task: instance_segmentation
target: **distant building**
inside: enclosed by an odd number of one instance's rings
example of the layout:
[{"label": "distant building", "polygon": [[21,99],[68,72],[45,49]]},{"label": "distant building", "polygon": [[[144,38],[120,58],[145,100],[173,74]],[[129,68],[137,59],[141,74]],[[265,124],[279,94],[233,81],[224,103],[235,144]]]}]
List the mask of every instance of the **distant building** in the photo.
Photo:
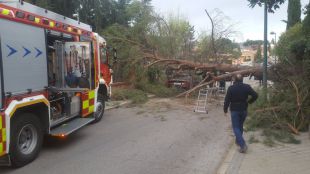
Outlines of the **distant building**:
[{"label": "distant building", "polygon": [[257,49],[253,49],[252,47],[247,47],[249,48],[245,48],[241,49],[241,54],[240,58],[234,60],[233,63],[235,65],[241,65],[252,66],[254,62],[255,55],[257,51]]},{"label": "distant building", "polygon": [[[240,58],[233,60],[233,64],[236,65],[252,66],[256,63],[255,60],[255,56],[257,52],[258,48],[258,46],[249,46],[247,47],[242,47],[241,50],[241,54]],[[275,63],[276,56],[270,56],[270,51],[269,49],[273,50],[275,45],[271,44],[270,47],[267,52],[268,60],[269,63]],[[261,47],[261,52],[262,58],[264,54],[263,51],[263,44]]]}]

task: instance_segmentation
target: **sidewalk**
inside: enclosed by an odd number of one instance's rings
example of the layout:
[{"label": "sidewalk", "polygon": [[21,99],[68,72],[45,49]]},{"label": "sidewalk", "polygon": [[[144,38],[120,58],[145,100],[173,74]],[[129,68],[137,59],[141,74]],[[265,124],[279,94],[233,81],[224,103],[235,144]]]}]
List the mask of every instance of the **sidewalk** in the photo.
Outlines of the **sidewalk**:
[{"label": "sidewalk", "polygon": [[[308,133],[303,133],[296,138],[301,140],[301,144],[276,144],[275,147],[268,147],[261,143],[249,144],[249,148],[247,154],[242,154],[238,152],[238,147],[233,144],[220,168],[218,174],[310,174],[310,141]],[[247,133],[246,137],[250,137],[251,133]]]}]

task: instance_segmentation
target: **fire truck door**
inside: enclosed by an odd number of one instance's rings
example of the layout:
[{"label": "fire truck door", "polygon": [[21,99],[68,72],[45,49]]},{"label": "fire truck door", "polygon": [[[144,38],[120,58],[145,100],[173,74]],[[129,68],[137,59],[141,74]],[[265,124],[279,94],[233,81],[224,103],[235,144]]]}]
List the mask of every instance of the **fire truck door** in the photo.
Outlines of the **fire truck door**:
[{"label": "fire truck door", "polygon": [[30,90],[34,91],[39,90],[44,90],[48,84],[47,71],[46,46],[44,29],[32,26],[3,19],[0,19],[0,25],[1,47],[2,75],[2,82],[6,82],[1,87],[3,92],[7,93],[9,92],[13,94],[20,93],[25,93]]}]

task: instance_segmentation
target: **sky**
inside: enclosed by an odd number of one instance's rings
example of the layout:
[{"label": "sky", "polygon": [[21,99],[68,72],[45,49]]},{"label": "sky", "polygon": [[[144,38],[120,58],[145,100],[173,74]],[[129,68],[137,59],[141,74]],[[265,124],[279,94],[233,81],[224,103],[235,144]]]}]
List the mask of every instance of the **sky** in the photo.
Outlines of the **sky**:
[{"label": "sky", "polygon": [[[207,9],[209,12],[215,9],[221,10],[224,14],[230,18],[230,23],[235,24],[234,30],[239,32],[231,38],[237,42],[242,42],[248,39],[255,40],[263,40],[264,28],[264,12],[263,7],[256,6],[255,8],[251,8],[247,5],[249,4],[247,0],[152,0],[152,4],[156,11],[156,12],[166,16],[170,14],[180,15],[188,20],[191,24],[195,26],[197,36],[204,31],[208,31],[212,28],[209,20],[204,10]],[[268,33],[272,31],[276,33],[278,39],[281,33],[285,32],[286,27],[285,23],[280,20],[287,20],[287,2],[281,6],[274,14],[270,13],[268,15]],[[310,1],[308,0],[301,0],[302,6],[303,8]],[[276,36],[268,34],[268,38],[270,40]]]}]

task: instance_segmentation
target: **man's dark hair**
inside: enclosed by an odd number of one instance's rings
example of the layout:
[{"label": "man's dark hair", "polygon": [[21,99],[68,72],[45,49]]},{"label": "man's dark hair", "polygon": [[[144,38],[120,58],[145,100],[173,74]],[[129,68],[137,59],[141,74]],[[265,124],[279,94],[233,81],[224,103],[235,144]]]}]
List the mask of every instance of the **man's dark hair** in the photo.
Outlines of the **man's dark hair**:
[{"label": "man's dark hair", "polygon": [[243,76],[240,74],[238,74],[234,76],[234,81],[237,82],[243,82]]}]

